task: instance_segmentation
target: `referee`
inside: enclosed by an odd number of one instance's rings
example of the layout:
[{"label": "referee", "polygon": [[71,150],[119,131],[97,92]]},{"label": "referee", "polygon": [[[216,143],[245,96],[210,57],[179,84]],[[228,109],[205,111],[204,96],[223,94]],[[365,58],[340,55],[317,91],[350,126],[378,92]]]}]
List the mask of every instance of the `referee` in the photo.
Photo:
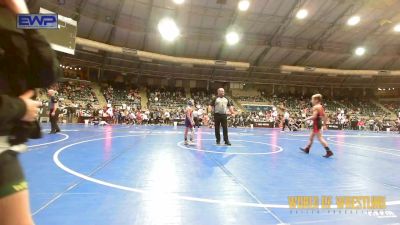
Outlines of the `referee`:
[{"label": "referee", "polygon": [[225,95],[224,90],[223,88],[219,88],[218,91],[218,96],[212,99],[210,105],[212,108],[213,113],[214,111],[215,130],[216,144],[220,144],[221,137],[220,136],[220,127],[222,124],[224,141],[226,145],[231,145],[231,144],[228,137],[227,118],[227,114],[228,108],[232,116],[233,114],[234,116],[233,105],[232,101],[224,96]]},{"label": "referee", "polygon": [[49,89],[48,92],[49,98],[50,96],[49,104],[49,108],[50,108],[49,112],[49,116],[51,125],[51,129],[50,134],[54,134],[60,132],[60,129],[57,123],[59,115],[57,111],[58,107],[58,100],[56,96],[55,97],[56,92],[55,90]]},{"label": "referee", "polygon": [[284,116],[284,122],[282,128],[282,132],[286,131],[285,130],[285,127],[288,127],[290,131],[292,130],[289,124],[290,115],[288,111],[286,110],[285,109]]}]

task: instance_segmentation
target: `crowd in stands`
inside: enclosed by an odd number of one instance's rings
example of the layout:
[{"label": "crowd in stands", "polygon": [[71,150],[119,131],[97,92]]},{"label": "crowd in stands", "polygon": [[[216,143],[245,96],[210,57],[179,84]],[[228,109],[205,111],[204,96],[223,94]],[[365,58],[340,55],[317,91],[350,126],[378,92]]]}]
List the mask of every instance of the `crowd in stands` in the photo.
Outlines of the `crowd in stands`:
[{"label": "crowd in stands", "polygon": [[265,102],[266,100],[261,96],[235,96],[236,99],[242,102]]},{"label": "crowd in stands", "polygon": [[[376,129],[382,130],[386,127],[392,127],[392,130],[397,128],[396,121],[389,119],[391,115],[368,99],[336,99],[324,98],[324,106],[329,124],[338,124],[341,128],[354,129]],[[282,123],[282,112],[287,111],[291,114],[291,124],[298,123],[311,114],[310,107],[310,96],[302,97],[290,95],[268,96],[264,94],[264,98],[267,102],[271,103],[272,107],[265,105],[243,105],[243,107],[247,112],[251,112],[250,116],[250,120],[256,122],[273,122],[275,127]],[[281,112],[277,114],[276,110]]]},{"label": "crowd in stands", "polygon": [[398,102],[389,102],[383,103],[384,107],[390,110],[391,111],[392,111],[399,115],[398,117],[400,117],[400,101],[396,101]]},{"label": "crowd in stands", "polygon": [[[325,110],[328,112],[334,113],[340,110],[344,110],[346,114],[374,117],[377,116],[383,116],[387,114],[384,110],[369,100],[363,99],[355,99],[357,98],[349,99],[334,99],[326,97],[323,102]],[[273,95],[275,96],[265,96],[266,100],[279,108],[286,109],[292,113],[300,113],[304,110],[310,108],[310,96],[304,97],[306,96],[298,97],[300,96],[285,95],[279,96]]]},{"label": "crowd in stands", "polygon": [[[56,86],[52,87],[57,91],[57,97],[63,107],[74,108],[74,109],[85,108],[91,108],[99,105],[99,102],[90,83],[88,82],[82,82],[70,81],[66,80],[68,81],[59,82]],[[38,92],[37,99],[46,105],[48,104],[49,99],[47,95],[47,90],[43,89],[39,89]]]},{"label": "crowd in stands", "polygon": [[140,108],[141,106],[141,96],[140,96],[138,88],[134,87],[127,87],[124,85],[118,84],[120,85],[109,85],[105,87],[102,88],[102,92],[106,100],[109,104],[116,105],[121,105],[119,106],[126,105],[136,108]]},{"label": "crowd in stands", "polygon": [[92,105],[98,104],[98,100],[96,96],[90,83],[88,82],[81,82],[68,81],[64,82],[59,82],[57,90],[58,94],[58,98],[61,100],[71,100],[72,102],[79,103],[93,104]]},{"label": "crowd in stands", "polygon": [[191,92],[191,97],[194,101],[195,105],[198,106],[204,107],[209,105],[210,102],[211,101],[209,100],[216,96],[205,89],[197,88],[193,88],[189,91]]},{"label": "crowd in stands", "polygon": [[273,107],[272,105],[256,105],[242,104],[243,109],[248,112],[262,112],[271,111]]},{"label": "crowd in stands", "polygon": [[[138,88],[121,85],[111,85],[103,86],[102,93],[107,101],[107,105],[100,106],[90,82],[76,82],[68,81],[59,83],[57,90],[60,101],[61,113],[68,122],[82,122],[86,119],[92,121],[104,121],[108,123],[151,124],[171,124],[175,121],[182,122],[185,117],[185,109],[188,99],[185,90],[181,88],[147,88],[148,108],[141,109],[141,99]],[[296,124],[311,114],[309,96],[277,95],[269,96],[260,91],[260,96],[234,96],[235,100],[246,102],[257,102],[258,104],[243,105],[244,112],[240,111],[228,121],[230,126],[248,126],[258,123],[271,123],[273,127],[279,127],[282,122],[283,111],[288,111],[291,116],[291,123]],[[388,113],[371,101],[364,99],[334,99],[324,98],[324,105],[328,118],[328,124],[338,124],[342,127],[350,129],[372,129],[377,127],[381,130],[389,126],[395,126],[394,121],[389,119]],[[212,115],[208,110],[208,104],[214,95],[206,90],[191,88],[189,97],[195,101],[196,115],[203,125],[212,126]],[[387,103],[383,105],[390,110],[395,111],[400,109],[400,103]]]},{"label": "crowd in stands", "polygon": [[149,88],[148,91],[148,103],[149,103],[148,107],[153,110],[162,107],[172,109],[170,108],[175,108],[184,106],[186,103],[186,95],[184,89],[176,88],[172,89],[160,88]]},{"label": "crowd in stands", "polygon": [[344,107],[346,110],[352,114],[356,114],[369,116],[371,117],[378,116],[382,116],[386,114],[386,112],[381,108],[371,102],[371,101],[363,99],[342,99],[340,102]]}]

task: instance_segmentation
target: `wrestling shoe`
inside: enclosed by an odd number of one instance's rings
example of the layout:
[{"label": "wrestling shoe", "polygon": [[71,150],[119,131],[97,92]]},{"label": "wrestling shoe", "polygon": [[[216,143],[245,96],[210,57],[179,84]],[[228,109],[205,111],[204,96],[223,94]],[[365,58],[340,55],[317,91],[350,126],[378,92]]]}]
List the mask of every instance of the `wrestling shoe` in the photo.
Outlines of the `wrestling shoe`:
[{"label": "wrestling shoe", "polygon": [[326,151],[326,155],[325,155],[322,157],[328,158],[332,156],[333,156],[333,152],[331,150],[327,150],[329,151]]},{"label": "wrestling shoe", "polygon": [[310,149],[308,148],[300,148],[300,150],[307,154],[309,154]]}]

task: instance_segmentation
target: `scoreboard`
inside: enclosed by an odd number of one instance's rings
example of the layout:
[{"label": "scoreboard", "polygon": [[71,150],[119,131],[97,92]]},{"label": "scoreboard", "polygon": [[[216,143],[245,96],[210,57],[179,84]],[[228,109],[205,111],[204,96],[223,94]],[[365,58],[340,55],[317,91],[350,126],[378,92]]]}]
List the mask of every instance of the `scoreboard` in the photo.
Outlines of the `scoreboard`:
[{"label": "scoreboard", "polygon": [[[75,55],[75,49],[76,45],[75,41],[77,33],[77,21],[67,17],[58,14],[58,29],[40,29],[40,33],[45,36],[50,43],[52,48],[57,51],[65,53]],[[44,14],[48,14],[55,13],[45,9],[41,8],[40,9],[39,13]]]}]

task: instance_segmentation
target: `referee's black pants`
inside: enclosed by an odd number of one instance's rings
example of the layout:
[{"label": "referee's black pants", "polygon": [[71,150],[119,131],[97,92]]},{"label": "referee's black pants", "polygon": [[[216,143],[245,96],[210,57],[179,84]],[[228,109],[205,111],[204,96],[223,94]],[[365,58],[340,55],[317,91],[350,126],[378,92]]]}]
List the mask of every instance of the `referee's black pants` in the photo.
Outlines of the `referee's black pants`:
[{"label": "referee's black pants", "polygon": [[288,127],[291,132],[291,128],[289,124],[289,120],[287,119],[285,119],[283,125],[282,131],[284,131],[285,127]]},{"label": "referee's black pants", "polygon": [[57,123],[58,122],[58,118],[59,116],[57,112],[56,112],[54,116],[51,115],[52,110],[50,110],[49,119],[50,117],[51,128],[51,132],[59,132],[60,130],[60,129]]},{"label": "referee's black pants", "polygon": [[197,127],[200,128],[200,124],[199,117],[194,117],[195,126],[193,127]]},{"label": "referee's black pants", "polygon": [[216,113],[214,114],[215,128],[215,133],[216,141],[219,143],[221,139],[220,134],[220,126],[222,126],[223,132],[224,143],[229,143],[228,133],[227,120],[227,115],[225,114],[220,114]]}]

